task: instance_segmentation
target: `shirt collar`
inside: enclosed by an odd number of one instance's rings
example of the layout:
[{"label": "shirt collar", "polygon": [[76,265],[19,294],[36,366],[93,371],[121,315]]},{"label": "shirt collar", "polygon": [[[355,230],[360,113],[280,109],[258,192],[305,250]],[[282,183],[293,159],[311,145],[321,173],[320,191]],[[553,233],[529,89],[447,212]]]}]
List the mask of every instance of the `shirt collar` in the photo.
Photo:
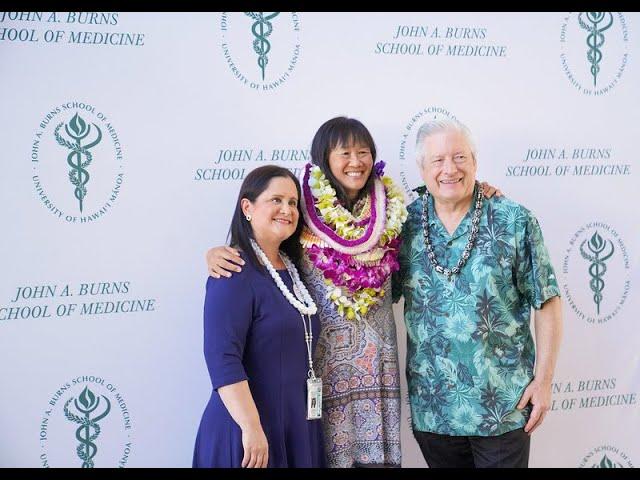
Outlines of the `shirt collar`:
[{"label": "shirt collar", "polygon": [[[429,226],[431,229],[435,229],[440,236],[454,240],[467,233],[471,226],[471,222],[475,206],[475,201],[478,186],[476,185],[473,191],[473,200],[467,212],[456,229],[451,236],[450,236],[439,218],[435,212],[434,201],[433,195],[428,195]],[[423,199],[427,189],[424,185],[414,189],[420,196]]]}]

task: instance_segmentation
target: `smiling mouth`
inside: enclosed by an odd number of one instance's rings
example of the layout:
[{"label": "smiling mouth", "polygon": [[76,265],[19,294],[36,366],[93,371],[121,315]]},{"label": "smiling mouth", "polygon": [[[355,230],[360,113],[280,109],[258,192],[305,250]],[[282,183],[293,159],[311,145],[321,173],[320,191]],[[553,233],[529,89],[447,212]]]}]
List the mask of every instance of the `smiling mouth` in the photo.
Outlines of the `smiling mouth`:
[{"label": "smiling mouth", "polygon": [[274,219],[274,222],[283,224],[288,225],[290,225],[292,223],[291,221],[286,219],[281,219],[278,218]]},{"label": "smiling mouth", "polygon": [[345,174],[349,177],[356,178],[360,177],[364,175],[364,172],[346,172]]},{"label": "smiling mouth", "polygon": [[447,185],[454,184],[458,183],[462,181],[462,178],[455,180],[441,180],[439,183]]}]

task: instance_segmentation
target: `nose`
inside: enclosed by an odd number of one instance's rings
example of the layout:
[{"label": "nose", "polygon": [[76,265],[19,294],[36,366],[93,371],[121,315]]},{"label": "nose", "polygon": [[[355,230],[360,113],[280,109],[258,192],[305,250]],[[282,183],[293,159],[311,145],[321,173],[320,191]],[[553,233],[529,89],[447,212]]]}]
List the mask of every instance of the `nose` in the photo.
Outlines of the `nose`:
[{"label": "nose", "polygon": [[354,163],[361,164],[362,162],[362,160],[358,157],[358,153],[356,152],[351,152],[349,156],[349,163]]},{"label": "nose", "polygon": [[457,166],[454,161],[452,157],[446,157],[443,162],[443,171],[446,173],[452,173],[457,171]]},{"label": "nose", "polygon": [[292,207],[286,202],[282,202],[281,209],[280,209],[282,214],[287,215],[291,215],[291,211]]}]

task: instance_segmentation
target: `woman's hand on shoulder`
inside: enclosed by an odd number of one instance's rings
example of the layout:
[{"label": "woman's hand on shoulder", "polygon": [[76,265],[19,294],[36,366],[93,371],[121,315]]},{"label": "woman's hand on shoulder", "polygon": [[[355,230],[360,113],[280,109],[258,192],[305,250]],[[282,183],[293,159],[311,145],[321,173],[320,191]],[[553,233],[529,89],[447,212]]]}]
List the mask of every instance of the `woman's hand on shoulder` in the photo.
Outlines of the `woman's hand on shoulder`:
[{"label": "woman's hand on shoulder", "polygon": [[238,250],[232,247],[226,246],[218,246],[208,250],[206,254],[206,259],[209,275],[217,279],[223,276],[229,278],[233,274],[230,272],[239,272],[242,270],[240,266],[245,264],[244,260],[241,258]]},{"label": "woman's hand on shoulder", "polygon": [[483,188],[484,197],[486,198],[490,198],[494,196],[500,197],[504,196],[501,190],[491,185],[485,181],[484,180],[481,184]]}]

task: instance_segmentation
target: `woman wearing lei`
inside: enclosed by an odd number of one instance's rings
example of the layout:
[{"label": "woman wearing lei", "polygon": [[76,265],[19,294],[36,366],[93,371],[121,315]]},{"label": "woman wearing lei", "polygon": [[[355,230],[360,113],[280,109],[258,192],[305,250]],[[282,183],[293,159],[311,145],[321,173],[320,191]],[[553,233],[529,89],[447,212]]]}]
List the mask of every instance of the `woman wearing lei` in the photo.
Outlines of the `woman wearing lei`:
[{"label": "woman wearing lei", "polygon": [[[375,163],[376,149],[372,136],[364,125],[356,119],[338,117],[325,122],[315,134],[311,148],[312,164],[306,165],[303,183],[303,214],[305,223],[300,240],[304,251],[301,262],[301,275],[318,307],[321,329],[315,356],[317,372],[323,383],[322,416],[327,467],[399,467],[401,463],[400,432],[400,382],[395,322],[392,310],[391,274],[399,268],[398,255],[402,225],[408,215],[402,193],[389,176],[383,174],[384,162]],[[209,271],[213,277],[230,276],[230,271],[240,271],[242,261],[232,247],[215,247],[207,252]]]}]

